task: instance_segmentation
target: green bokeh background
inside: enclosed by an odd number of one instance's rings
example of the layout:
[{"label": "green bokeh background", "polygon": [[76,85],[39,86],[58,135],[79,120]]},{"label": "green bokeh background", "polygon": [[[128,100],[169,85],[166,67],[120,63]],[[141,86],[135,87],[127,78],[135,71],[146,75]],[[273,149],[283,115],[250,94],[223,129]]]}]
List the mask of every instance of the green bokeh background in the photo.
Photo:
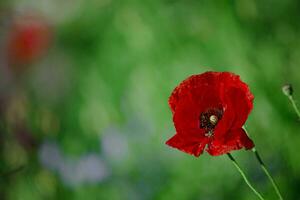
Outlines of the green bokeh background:
[{"label": "green bokeh background", "polygon": [[[218,71],[230,71],[240,75],[243,81],[247,82],[255,97],[254,108],[246,124],[249,132],[271,173],[278,184],[285,199],[298,199],[300,184],[300,125],[289,101],[282,93],[281,86],[285,83],[292,83],[294,87],[295,99],[300,99],[300,77],[299,73],[300,59],[300,12],[300,2],[296,0],[261,0],[216,1],[180,0],[128,0],[124,1],[104,0],[75,1],[47,0],[40,1],[28,0],[13,0],[0,3],[2,12],[1,23],[8,18],[10,13],[21,10],[35,10],[43,14],[52,23],[54,35],[53,43],[47,54],[32,66],[30,71],[24,76],[18,88],[11,88],[13,98],[8,104],[16,101],[19,106],[16,115],[22,115],[27,129],[38,143],[38,147],[28,151],[18,143],[8,124],[9,113],[3,114],[2,125],[1,169],[2,173],[24,165],[22,170],[2,178],[0,187],[2,198],[12,200],[67,199],[81,200],[85,199],[132,200],[144,199],[169,200],[216,200],[227,199],[252,200],[256,198],[226,156],[212,157],[206,153],[198,158],[193,157],[168,147],[163,143],[175,133],[167,100],[174,87],[189,75],[202,73],[209,70]],[[101,156],[109,169],[110,173],[107,178],[96,183],[85,183],[74,186],[66,184],[58,173],[41,164],[39,160],[39,147],[47,140],[55,141],[64,154],[75,159],[90,152],[95,152]],[[273,189],[250,151],[240,151],[232,152],[258,190],[268,199],[277,199]],[[102,150],[101,138],[109,134],[111,126],[127,143],[126,151],[118,161],[112,160]],[[116,144],[111,145],[116,149],[121,148]]]}]

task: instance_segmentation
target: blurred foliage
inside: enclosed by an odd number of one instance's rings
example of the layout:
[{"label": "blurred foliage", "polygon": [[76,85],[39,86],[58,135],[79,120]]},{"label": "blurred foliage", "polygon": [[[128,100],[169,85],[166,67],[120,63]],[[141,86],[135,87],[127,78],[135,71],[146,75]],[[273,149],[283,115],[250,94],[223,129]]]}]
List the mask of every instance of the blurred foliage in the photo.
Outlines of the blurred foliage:
[{"label": "blurred foliage", "polygon": [[[243,80],[248,83],[255,96],[255,105],[247,123],[247,127],[261,154],[283,193],[284,199],[297,199],[300,185],[299,122],[288,100],[281,92],[281,86],[287,82],[294,84],[295,99],[300,99],[300,78],[299,71],[300,59],[299,14],[300,2],[296,0],[263,0],[215,1],[147,0],[143,1],[131,0],[123,1],[101,0],[52,1],[14,0],[1,2],[1,49],[5,48],[5,40],[9,35],[9,25],[13,17],[20,12],[38,12],[44,15],[52,26],[54,35],[51,47],[46,55],[30,65],[30,70],[8,80],[8,75],[1,71],[0,101],[1,135],[1,174],[0,191],[1,199],[18,200],[53,199],[131,199],[186,199],[251,199],[255,198],[226,156],[213,157],[205,154],[198,159],[167,147],[164,143],[174,132],[171,113],[168,107],[167,100],[174,87],[187,76],[209,70],[222,71],[231,71],[240,75]],[[276,199],[273,189],[260,169],[251,152],[240,151],[233,153],[258,189],[269,199]],[[109,174],[95,182],[87,182],[84,178],[72,180],[72,175],[82,175],[83,169],[70,167],[79,165],[84,158],[91,153],[99,155]],[[43,153],[43,146],[50,141],[56,145]],[[4,174],[21,166],[25,167],[8,176]]]}]

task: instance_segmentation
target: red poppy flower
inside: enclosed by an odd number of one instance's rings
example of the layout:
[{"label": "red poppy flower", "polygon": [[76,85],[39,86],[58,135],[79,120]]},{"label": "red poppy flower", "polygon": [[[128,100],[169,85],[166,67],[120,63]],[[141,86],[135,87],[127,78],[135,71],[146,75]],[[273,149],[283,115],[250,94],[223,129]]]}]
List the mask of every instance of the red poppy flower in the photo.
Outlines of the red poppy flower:
[{"label": "red poppy flower", "polygon": [[48,49],[50,41],[51,35],[50,26],[47,21],[40,16],[31,15],[25,15],[16,19],[13,24],[9,34],[7,47],[8,59],[9,63],[13,65],[27,64],[32,62],[39,58]]},{"label": "red poppy flower", "polygon": [[173,120],[176,130],[176,134],[165,143],[182,151],[193,155],[197,157],[202,154],[204,149],[210,154],[214,156],[225,154],[233,150],[237,150],[242,148],[249,149],[253,148],[254,144],[244,131],[242,127],[247,119],[249,114],[253,107],[253,101],[254,97],[245,83],[240,80],[239,76],[228,72],[208,72],[198,75],[192,75],[177,86],[172,93],[169,99],[169,105],[173,114]]}]

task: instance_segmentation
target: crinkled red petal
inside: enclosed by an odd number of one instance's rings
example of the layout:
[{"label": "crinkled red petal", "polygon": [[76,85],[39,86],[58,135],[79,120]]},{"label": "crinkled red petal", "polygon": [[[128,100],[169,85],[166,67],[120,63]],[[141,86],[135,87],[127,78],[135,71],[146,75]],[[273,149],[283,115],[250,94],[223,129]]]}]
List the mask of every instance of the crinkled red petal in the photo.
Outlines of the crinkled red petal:
[{"label": "crinkled red petal", "polygon": [[176,148],[184,152],[195,156],[198,157],[203,153],[205,147],[208,142],[208,139],[204,137],[205,138],[199,139],[191,138],[187,139],[177,134],[176,134],[166,142],[166,144],[174,148]]},{"label": "crinkled red petal", "polygon": [[212,155],[216,156],[228,153],[233,150],[237,150],[243,148],[247,149],[251,149],[255,146],[254,145],[253,141],[250,139],[242,128],[239,129],[233,130],[232,130],[226,134],[227,135],[223,138],[218,140],[214,140],[208,145],[207,152]]},{"label": "crinkled red petal", "polygon": [[[205,94],[203,90],[202,91],[203,86],[208,87],[206,86],[214,87],[216,86],[216,82],[219,75],[219,72],[205,72],[205,73],[198,75],[193,75],[189,77],[179,84],[173,91],[170,97],[169,98],[169,104],[172,111],[174,113],[178,103],[183,96],[190,95],[194,95],[191,92],[192,89],[197,89],[193,91],[198,91],[198,94],[195,94],[195,96],[201,97]],[[213,95],[216,96],[218,95]]]}]

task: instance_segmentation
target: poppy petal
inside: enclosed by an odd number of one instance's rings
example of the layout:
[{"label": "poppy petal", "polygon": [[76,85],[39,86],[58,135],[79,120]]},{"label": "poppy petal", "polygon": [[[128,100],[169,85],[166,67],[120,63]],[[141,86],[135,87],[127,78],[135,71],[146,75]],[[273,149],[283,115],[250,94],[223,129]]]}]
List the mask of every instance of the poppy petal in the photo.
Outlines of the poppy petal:
[{"label": "poppy petal", "polygon": [[[200,97],[204,97],[205,91],[203,91],[203,88],[205,88],[209,86],[211,87],[215,87],[220,73],[218,72],[206,72],[200,75],[193,75],[189,77],[180,83],[173,91],[170,97],[168,102],[171,109],[173,113],[174,113],[177,106],[182,97],[188,95],[186,94]],[[197,89],[192,91],[199,91],[201,95],[202,96],[198,96],[196,93],[195,95],[190,91],[193,89]],[[215,96],[216,96],[212,91],[211,93]],[[199,99],[196,100],[199,102]]]},{"label": "poppy petal", "polygon": [[202,154],[205,147],[208,142],[208,139],[204,137],[202,140],[189,139],[189,140],[186,139],[181,137],[179,134],[176,134],[166,142],[166,144],[174,148],[176,148],[184,152],[195,156],[198,157]]},{"label": "poppy petal", "polygon": [[253,103],[249,99],[248,100],[246,95],[241,89],[235,88],[231,88],[228,92],[228,104],[231,110],[233,110],[235,114],[235,118],[234,123],[231,128],[234,129],[239,128],[243,126],[247,119],[249,114],[251,111],[253,107]]},{"label": "poppy petal", "polygon": [[[183,88],[176,87],[175,96],[172,94],[169,100],[170,107],[173,109],[173,119],[175,127],[177,133],[181,135],[192,135],[195,137],[199,136],[203,137],[206,131],[200,128],[200,122],[199,118],[202,112],[210,108],[220,107],[221,102],[217,95],[217,88],[215,83],[212,85],[208,85],[208,83],[213,83],[215,77],[210,75],[207,79],[208,82],[203,82],[197,85],[197,76],[193,76],[188,78],[190,85],[185,80],[183,85],[182,83]],[[181,96],[178,100],[176,95]],[[184,88],[188,87],[189,89]]]},{"label": "poppy petal", "polygon": [[247,84],[240,80],[240,76],[227,72],[223,72],[220,76],[220,80],[222,88],[220,88],[220,96],[224,105],[225,106],[236,115],[235,118],[235,122],[232,126],[231,129],[241,128],[244,124],[248,117],[248,116],[253,108],[253,103],[254,97],[249,88]]},{"label": "poppy petal", "polygon": [[226,137],[223,138],[223,140],[213,140],[208,146],[207,152],[212,155],[215,156],[216,156],[227,153],[233,150],[237,150],[243,148],[247,149],[252,149],[254,146],[254,144],[252,140],[250,139],[242,128],[238,129],[236,129],[231,131],[226,134]]}]

